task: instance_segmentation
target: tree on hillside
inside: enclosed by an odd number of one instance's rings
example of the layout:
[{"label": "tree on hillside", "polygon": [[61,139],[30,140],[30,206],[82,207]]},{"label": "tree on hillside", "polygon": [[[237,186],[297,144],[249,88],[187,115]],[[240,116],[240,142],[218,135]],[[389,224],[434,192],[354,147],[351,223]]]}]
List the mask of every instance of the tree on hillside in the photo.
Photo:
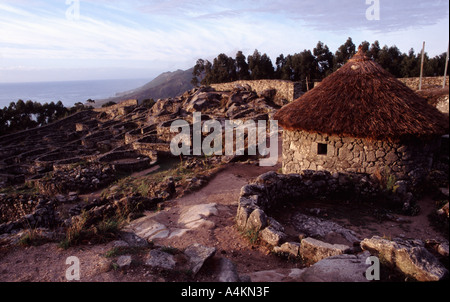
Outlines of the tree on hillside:
[{"label": "tree on hillside", "polygon": [[335,54],[334,63],[334,70],[336,70],[344,65],[356,52],[356,47],[354,43],[353,42],[351,37],[349,37],[345,43],[339,47]]},{"label": "tree on hillside", "polygon": [[292,70],[288,62],[290,62],[291,58],[290,54],[286,57],[282,54],[277,57],[276,62],[275,78],[283,80],[291,80],[292,76]]},{"label": "tree on hillside", "polygon": [[194,86],[198,86],[201,82],[203,79],[205,75],[205,61],[202,59],[198,59],[194,67],[193,72],[193,77],[191,81],[191,82]]},{"label": "tree on hillside", "polygon": [[292,70],[292,81],[299,81],[303,82],[303,89],[307,89],[306,80],[310,81],[319,77],[318,67],[317,62],[315,57],[310,50],[305,50],[298,54],[295,54],[289,58],[288,64]]},{"label": "tree on hillside", "polygon": [[[310,81],[322,79],[345,64],[356,52],[356,47],[350,36],[342,46],[333,54],[323,42],[319,41],[313,51],[308,50],[292,55],[286,55],[282,54],[277,57],[275,63],[275,69],[270,58],[266,54],[262,54],[257,50],[246,59],[242,51],[237,52],[235,60],[223,54],[219,55],[212,65],[208,60],[199,59],[194,68],[192,84],[196,85],[200,84],[207,85],[220,82],[230,82],[236,79],[243,80],[249,79],[253,80],[264,79],[278,79],[305,82],[307,77]],[[420,54],[414,54],[413,48],[407,54],[400,51],[395,45],[390,47],[386,45],[382,48],[377,40],[370,44],[367,40],[361,43],[362,48],[370,58],[397,77],[418,77],[420,73]],[[424,76],[442,76],[445,67],[446,53],[430,59],[425,53]]]},{"label": "tree on hillside", "polygon": [[379,64],[386,70],[392,74],[397,77],[401,77],[400,68],[401,63],[403,58],[401,53],[399,49],[395,46],[388,47],[386,44],[380,51],[378,55],[377,63]]},{"label": "tree on hillside", "polygon": [[251,75],[251,80],[268,79],[273,79],[275,72],[271,59],[264,52],[263,56],[258,50],[255,50],[253,54],[248,57],[248,62],[249,68]]},{"label": "tree on hillside", "polygon": [[209,80],[208,84],[218,83],[231,82],[236,80],[237,78],[235,63],[234,59],[222,53],[218,57],[214,59],[211,71],[211,77]]},{"label": "tree on hillside", "polygon": [[368,50],[369,51],[371,44],[367,41],[363,41],[360,45],[359,47],[367,54]]},{"label": "tree on hillside", "polygon": [[332,72],[333,66],[333,61],[334,57],[332,53],[329,49],[327,45],[325,45],[320,40],[317,44],[317,46],[313,49],[313,53],[316,58],[317,68],[319,79],[322,79],[327,76]]},{"label": "tree on hillside", "polygon": [[420,73],[419,68],[420,70],[420,61],[418,61],[413,48],[411,48],[408,54],[409,55],[403,55],[402,63],[400,67],[400,73],[402,77],[415,77]]},{"label": "tree on hillside", "polygon": [[240,80],[246,80],[250,79],[249,65],[248,64],[246,60],[246,58],[242,51],[238,51],[238,52],[235,59],[236,69],[237,79]]},{"label": "tree on hillside", "polygon": [[[447,54],[445,53],[441,53],[443,54],[434,57],[429,60],[429,64],[430,68],[432,71],[430,75],[428,76],[443,76],[444,74],[445,69],[445,65],[447,58]],[[448,67],[447,72],[447,76],[448,76],[450,72]]]},{"label": "tree on hillside", "polygon": [[51,122],[62,118],[67,115],[69,111],[60,101],[55,104],[54,102],[42,104],[29,100],[26,102],[19,100],[15,103],[11,102],[9,106],[0,110],[0,135],[33,128],[38,126],[42,126]]},{"label": "tree on hillside", "polygon": [[380,45],[378,40],[375,41],[375,42],[371,44],[366,54],[367,56],[371,58],[375,61],[378,61],[379,53],[381,49]]},{"label": "tree on hillside", "polygon": [[212,64],[207,60],[206,60],[201,59],[197,60],[195,67],[194,65],[193,76],[194,76],[191,82],[194,86],[198,86],[199,84],[206,85],[208,80],[208,77],[210,77],[211,70],[212,68]]}]

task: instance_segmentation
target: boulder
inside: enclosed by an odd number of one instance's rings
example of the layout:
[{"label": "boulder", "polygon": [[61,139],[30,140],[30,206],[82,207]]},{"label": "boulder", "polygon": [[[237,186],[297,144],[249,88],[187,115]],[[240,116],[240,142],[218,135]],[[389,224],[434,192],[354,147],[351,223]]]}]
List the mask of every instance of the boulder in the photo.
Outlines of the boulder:
[{"label": "boulder", "polygon": [[230,260],[226,258],[221,258],[220,261],[219,266],[218,281],[221,282],[239,282],[240,280],[235,264]]},{"label": "boulder", "polygon": [[120,269],[124,269],[130,267],[130,266],[132,262],[132,257],[128,255],[122,255],[124,256],[120,256],[117,261],[117,264]]},{"label": "boulder", "polygon": [[447,202],[442,208],[437,211],[437,214],[441,216],[445,216],[445,217],[449,218],[449,203]]},{"label": "boulder", "polygon": [[382,238],[378,236],[375,236],[369,239],[364,239],[361,243],[361,247],[363,250],[367,250],[378,255],[381,261],[395,268],[406,275],[415,279],[418,281],[438,281],[444,279],[448,274],[447,269],[439,262],[435,256],[428,251],[420,241],[411,241],[396,239],[393,241]]},{"label": "boulder", "polygon": [[280,253],[290,255],[288,256],[298,257],[300,254],[300,243],[294,242],[287,242],[278,247],[274,247],[273,251],[276,253]]},{"label": "boulder", "polygon": [[271,226],[268,226],[259,233],[260,239],[273,246],[277,246],[283,241],[287,238],[286,234],[278,230]]},{"label": "boulder", "polygon": [[238,209],[236,217],[236,225],[237,225],[239,229],[245,229],[245,227],[247,223],[248,218],[251,213],[252,209],[247,207],[239,206]]},{"label": "boulder", "polygon": [[267,217],[263,210],[257,209],[250,214],[246,224],[246,229],[249,230],[259,231],[267,226]]},{"label": "boulder", "polygon": [[158,249],[154,250],[151,250],[149,254],[145,263],[145,265],[149,266],[153,268],[160,269],[171,270],[175,267],[176,263],[174,259],[173,255],[170,254],[162,251]]},{"label": "boulder", "polygon": [[207,260],[215,254],[216,250],[217,249],[208,247],[198,244],[194,244],[190,246],[184,251],[184,254],[188,257],[190,265],[190,268],[195,276],[198,272],[202,267],[205,261]]},{"label": "boulder", "polygon": [[187,105],[186,110],[188,112],[200,112],[205,110],[208,109],[216,107],[220,104],[221,95],[217,93],[213,92],[200,92],[193,97]]},{"label": "boulder", "polygon": [[166,98],[168,99],[162,99],[158,100],[152,108],[151,111],[153,116],[159,116],[163,115],[176,113],[179,111],[181,104],[180,102],[176,100],[171,98]]},{"label": "boulder", "polygon": [[324,259],[303,270],[298,280],[304,282],[366,282],[370,281],[365,277],[365,274],[370,265],[366,263],[367,258],[371,256],[369,252],[365,252],[358,255],[354,255],[346,254],[334,256]]},{"label": "boulder", "polygon": [[301,241],[300,249],[300,253],[303,260],[307,263],[312,264],[320,261],[321,260],[326,258],[343,254],[351,248],[347,245],[335,244],[331,244],[324,242],[318,240],[313,238],[306,238]]}]

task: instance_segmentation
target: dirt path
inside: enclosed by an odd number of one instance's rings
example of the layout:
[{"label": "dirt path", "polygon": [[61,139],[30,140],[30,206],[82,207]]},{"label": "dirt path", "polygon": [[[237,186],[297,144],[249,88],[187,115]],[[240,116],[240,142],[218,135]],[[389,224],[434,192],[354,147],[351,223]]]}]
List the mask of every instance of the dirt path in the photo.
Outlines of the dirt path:
[{"label": "dirt path", "polygon": [[[179,238],[171,240],[155,240],[156,244],[169,245],[182,249],[193,242],[216,247],[218,255],[229,258],[238,265],[238,270],[243,272],[276,268],[283,264],[283,261],[272,255],[267,259],[267,250],[257,248],[244,239],[234,227],[234,218],[237,208],[237,200],[241,187],[248,183],[252,179],[270,170],[277,170],[279,166],[267,168],[252,165],[232,164],[217,175],[201,190],[185,196],[179,199],[168,202],[165,210],[158,215],[158,221],[170,227],[175,227],[180,214],[180,210],[188,206],[212,203],[217,203],[218,215],[211,217],[214,227],[208,228],[199,228]],[[65,281],[65,270],[69,267],[65,262],[68,256],[77,256],[80,260],[82,271],[82,281],[161,281],[158,277],[154,277],[144,268],[140,267],[125,274],[109,270],[111,260],[105,259],[105,254],[113,248],[113,243],[82,246],[63,250],[54,242],[40,246],[34,247],[16,247],[6,250],[0,250],[0,281],[33,281],[58,282]],[[148,213],[151,218],[153,213]]]}]

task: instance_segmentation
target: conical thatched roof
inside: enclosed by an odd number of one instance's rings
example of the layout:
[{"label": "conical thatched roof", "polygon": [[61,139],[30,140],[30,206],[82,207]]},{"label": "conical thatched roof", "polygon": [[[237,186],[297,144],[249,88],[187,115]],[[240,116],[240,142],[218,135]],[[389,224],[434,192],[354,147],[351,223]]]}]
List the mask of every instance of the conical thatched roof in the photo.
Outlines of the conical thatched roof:
[{"label": "conical thatched roof", "polygon": [[302,97],[280,109],[274,117],[285,130],[300,130],[325,134],[394,141],[402,139],[417,137],[421,138],[444,134],[448,129],[448,118],[388,72],[364,54],[361,48],[356,55],[337,71],[322,81],[319,86],[306,93]]}]

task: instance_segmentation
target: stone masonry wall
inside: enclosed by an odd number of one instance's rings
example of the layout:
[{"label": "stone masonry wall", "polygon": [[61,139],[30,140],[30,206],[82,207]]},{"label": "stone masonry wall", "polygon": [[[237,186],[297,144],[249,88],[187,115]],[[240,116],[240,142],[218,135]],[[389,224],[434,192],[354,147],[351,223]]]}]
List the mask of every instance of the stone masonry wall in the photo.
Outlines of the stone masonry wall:
[{"label": "stone masonry wall", "polygon": [[[422,78],[422,87],[424,88],[437,86],[438,87],[442,87],[443,82],[443,78],[442,76],[440,77],[426,77]],[[410,88],[414,90],[418,90],[419,88],[420,79],[419,77],[415,77],[413,78],[401,78],[397,79],[399,80],[405,84]],[[449,84],[449,77],[446,77],[446,86],[450,85]]]},{"label": "stone masonry wall", "polygon": [[285,99],[290,102],[294,101],[296,99],[301,96],[302,92],[301,83],[279,80],[256,80],[254,81],[238,81],[227,83],[216,84],[212,84],[211,87],[218,91],[230,91],[234,89],[237,85],[243,86],[248,85],[258,94],[268,89],[277,89],[277,97]]},{"label": "stone masonry wall", "polygon": [[[425,144],[401,144],[379,141],[370,141],[359,139],[334,136],[329,137],[324,135],[297,131],[285,131],[283,135],[283,173],[299,173],[303,170],[326,170],[332,172],[345,172],[373,174],[377,172],[393,174],[399,179],[420,179],[426,171],[430,169],[433,162],[433,156],[441,145],[439,140]],[[321,153],[327,154],[317,154],[321,147]]]}]

